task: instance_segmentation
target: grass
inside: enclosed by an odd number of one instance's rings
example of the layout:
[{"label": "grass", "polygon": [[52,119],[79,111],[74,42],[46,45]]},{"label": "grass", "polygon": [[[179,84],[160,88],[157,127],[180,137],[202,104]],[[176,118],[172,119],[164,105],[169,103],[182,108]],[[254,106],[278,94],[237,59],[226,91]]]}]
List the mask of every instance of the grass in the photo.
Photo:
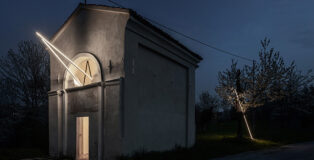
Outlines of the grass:
[{"label": "grass", "polygon": [[[231,122],[212,123],[209,128],[205,133],[198,134],[196,139],[196,143],[193,147],[188,149],[182,148],[177,148],[171,151],[161,152],[144,152],[136,153],[130,157],[120,157],[121,160],[174,160],[172,159],[181,160],[207,160],[213,158],[250,151],[270,148],[275,147],[286,144],[314,140],[314,129],[304,130],[294,129],[288,128],[284,129],[272,128],[267,127],[267,125],[259,127],[253,134],[257,137],[253,140],[249,139],[247,134],[245,134],[245,138],[242,139],[236,138],[237,124],[235,121],[229,121]],[[246,133],[245,129],[242,133]]]},{"label": "grass", "polygon": [[219,157],[227,155],[234,154],[247,151],[263,149],[280,145],[271,141],[263,140],[256,140],[252,141],[248,139],[239,139],[234,136],[230,135],[223,136],[219,135],[214,135],[212,136],[197,136],[197,142],[195,146],[189,149],[180,148],[176,148],[175,150],[163,152],[157,152],[137,153],[131,157],[121,157],[121,159],[126,160],[155,160],[166,160],[170,159],[185,160],[189,160],[193,159],[198,160],[207,160],[211,158]]},{"label": "grass", "polygon": [[131,157],[122,157],[119,159],[126,160],[147,160],[145,159],[154,160],[169,160],[167,159],[188,160],[192,159],[199,160],[208,159],[242,152],[255,150],[268,148],[278,146],[281,144],[272,141],[260,139],[251,140],[245,135],[246,137],[242,139],[237,138],[235,133],[236,129],[236,122],[227,122],[225,123],[214,123],[210,126],[208,131],[202,134],[198,134],[196,138],[196,143],[194,147],[188,149],[182,148],[177,148],[171,151],[161,152],[148,152],[136,153]]},{"label": "grass", "polygon": [[272,127],[274,128],[265,127],[261,127],[254,132],[256,132],[256,136],[263,139],[267,139],[272,141],[277,142],[281,144],[285,144],[298,143],[308,141],[314,141],[314,129],[313,127],[309,128],[284,128],[276,127],[278,128]]}]

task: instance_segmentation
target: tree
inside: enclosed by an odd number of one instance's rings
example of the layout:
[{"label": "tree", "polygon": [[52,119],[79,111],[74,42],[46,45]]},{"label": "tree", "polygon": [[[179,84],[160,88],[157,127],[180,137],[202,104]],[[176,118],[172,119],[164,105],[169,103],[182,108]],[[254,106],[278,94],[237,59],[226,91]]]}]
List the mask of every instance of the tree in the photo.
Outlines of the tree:
[{"label": "tree", "polygon": [[204,110],[210,109],[213,110],[217,110],[217,109],[219,106],[219,101],[218,97],[214,96],[208,93],[210,92],[207,91],[205,91],[201,93],[199,97],[199,103],[198,103],[201,109]]},{"label": "tree", "polygon": [[11,49],[8,52],[7,56],[0,59],[0,76],[4,82],[2,86],[4,92],[6,92],[6,99],[11,103],[16,103],[23,106],[34,107],[45,105],[47,104],[47,92],[49,89],[49,77],[50,73],[49,66],[49,55],[46,51],[44,47],[31,41],[21,41],[18,45],[18,51],[16,52]]},{"label": "tree", "polygon": [[8,144],[19,145],[38,145],[46,145],[46,143],[48,132],[48,97],[47,92],[49,88],[50,81],[49,77],[50,73],[49,66],[49,55],[43,46],[30,41],[22,41],[18,43],[17,51],[10,49],[7,55],[0,58],[0,65],[1,91],[0,95],[2,109],[6,109],[9,114],[1,118],[1,122],[6,123],[6,125],[1,125],[10,128],[11,133],[7,133],[11,138],[11,142]]},{"label": "tree", "polygon": [[196,105],[196,121],[198,130],[202,132],[203,131],[205,131],[210,122],[213,118],[214,116],[214,112],[217,112],[218,107],[220,106],[220,102],[217,96],[210,95],[208,91],[204,91],[206,92],[202,92],[199,97],[199,101]]},{"label": "tree", "polygon": [[281,101],[301,90],[305,86],[309,84],[314,80],[310,70],[306,75],[296,70],[296,66],[294,62],[286,65],[282,57],[280,56],[279,51],[275,51],[273,47],[269,49],[270,40],[266,38],[260,43],[262,47],[259,53],[259,59],[257,62],[253,61],[251,65],[246,65],[241,69],[237,68],[237,63],[233,60],[230,68],[218,73],[218,86],[215,88],[218,95],[231,104],[239,111],[241,111],[238,104],[242,105],[244,114],[248,108],[261,106],[267,103],[278,101]]},{"label": "tree", "polygon": [[218,81],[219,85],[216,87],[216,91],[219,96],[225,101],[229,102],[234,107],[237,112],[238,125],[237,132],[237,137],[242,138],[242,118],[243,110],[245,111],[246,110],[246,106],[244,105],[240,106],[239,98],[243,100],[244,90],[246,84],[245,81],[246,80],[243,73],[242,73],[240,69],[237,68],[237,62],[236,62],[232,60],[232,63],[230,69],[226,69],[225,71],[221,72],[218,73]]}]

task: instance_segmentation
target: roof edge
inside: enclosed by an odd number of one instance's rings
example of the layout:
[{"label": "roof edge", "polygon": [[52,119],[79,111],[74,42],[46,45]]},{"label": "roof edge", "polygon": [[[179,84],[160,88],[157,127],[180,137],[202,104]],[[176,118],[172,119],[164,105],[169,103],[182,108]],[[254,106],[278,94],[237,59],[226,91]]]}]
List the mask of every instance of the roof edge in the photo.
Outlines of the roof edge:
[{"label": "roof edge", "polygon": [[69,23],[72,18],[72,16],[73,18],[75,14],[76,15],[80,9],[82,5],[80,2],[79,4],[76,8],[66,20],[59,28],[50,39],[51,42],[54,42],[59,35],[59,33],[60,35],[63,29],[64,31],[64,29]]},{"label": "roof edge", "polygon": [[[62,32],[79,11],[81,9],[95,9],[111,11],[122,12],[129,14],[129,9],[122,8],[116,7],[111,7],[103,5],[89,4],[87,4],[79,3],[77,7],[75,9],[71,14],[59,28],[50,39],[51,42],[54,42],[56,39]],[[92,7],[94,8],[91,8]]]},{"label": "roof edge", "polygon": [[151,28],[156,32],[162,36],[176,44],[180,47],[188,52],[193,56],[199,60],[200,61],[204,59],[199,55],[192,51],[180,42],[174,38],[172,36],[161,29],[157,27],[140,15],[135,11],[131,9],[125,8],[108,6],[104,5],[91,4],[87,4],[79,3],[79,4],[76,8],[61,26],[55,33],[50,40],[52,41],[50,42],[54,42],[57,38],[65,29],[70,23],[71,21],[76,15],[79,11],[80,9],[107,10],[115,12],[121,12],[129,14],[134,18],[138,20],[145,25]]},{"label": "roof edge", "polygon": [[178,45],[180,47],[190,53],[192,53],[190,54],[195,57],[200,61],[204,59],[199,55],[192,51],[180,42],[167,33],[161,29],[157,27],[147,20],[142,16],[138,14],[137,13],[137,12],[131,9],[129,11],[131,16],[139,21],[145,25],[151,28],[156,32],[160,34],[166,38],[167,39]]}]

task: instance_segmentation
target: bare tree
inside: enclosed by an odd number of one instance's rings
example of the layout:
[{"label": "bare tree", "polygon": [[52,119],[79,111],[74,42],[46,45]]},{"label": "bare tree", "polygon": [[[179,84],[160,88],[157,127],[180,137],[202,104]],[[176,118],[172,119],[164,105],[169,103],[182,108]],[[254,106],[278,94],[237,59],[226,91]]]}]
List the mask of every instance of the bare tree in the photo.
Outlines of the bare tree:
[{"label": "bare tree", "polygon": [[209,94],[209,92],[207,91],[205,91],[201,93],[199,97],[199,103],[198,103],[201,109],[204,110],[209,109],[213,110],[217,110],[219,106],[219,98],[216,96]]},{"label": "bare tree", "polygon": [[0,58],[0,76],[3,82],[1,87],[3,92],[7,93],[4,94],[9,102],[31,107],[40,106],[47,104],[47,92],[49,88],[49,77],[50,73],[49,66],[49,55],[46,51],[44,47],[31,41],[21,41],[18,45],[17,51],[10,49],[5,57]]},{"label": "bare tree", "polygon": [[3,138],[1,143],[4,144],[21,147],[22,146],[34,146],[47,148],[48,140],[48,97],[47,92],[49,89],[49,70],[49,56],[44,47],[31,41],[22,41],[18,43],[17,51],[10,49],[6,56],[0,58],[0,76],[1,80],[0,87],[1,110],[7,114],[0,116],[0,125],[3,131],[0,136],[6,138]]},{"label": "bare tree", "polygon": [[206,130],[206,129],[209,125],[210,121],[214,118],[215,114],[220,106],[220,99],[216,96],[212,95],[207,91],[203,91],[199,96],[199,101],[196,105],[196,117],[197,129],[202,132]]}]

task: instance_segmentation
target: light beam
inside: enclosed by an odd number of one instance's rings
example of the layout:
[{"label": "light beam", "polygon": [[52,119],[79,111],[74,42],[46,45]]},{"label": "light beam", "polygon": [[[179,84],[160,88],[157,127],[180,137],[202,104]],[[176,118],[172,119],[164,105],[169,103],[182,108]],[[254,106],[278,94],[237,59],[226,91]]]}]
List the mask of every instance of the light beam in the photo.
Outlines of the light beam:
[{"label": "light beam", "polygon": [[91,80],[92,80],[92,77],[86,73],[78,66],[70,59],[62,52],[52,44],[44,37],[38,32],[36,32],[37,37],[38,36],[44,41],[48,44],[59,53],[73,65],[85,75]]},{"label": "light beam", "polygon": [[254,139],[249,126],[248,122],[244,113],[244,110],[240,102],[240,100],[236,90],[233,91],[235,92],[237,99],[238,103],[241,109],[241,111],[243,115],[244,120],[249,134],[250,135],[250,139],[253,140]]},{"label": "light beam", "polygon": [[51,45],[48,45],[46,41],[43,39],[42,40],[44,43],[50,50],[61,63],[67,70],[71,75],[73,77],[74,83],[79,84],[79,86],[83,86],[82,85],[78,79],[74,74],[66,65],[61,59],[50,46]]}]

